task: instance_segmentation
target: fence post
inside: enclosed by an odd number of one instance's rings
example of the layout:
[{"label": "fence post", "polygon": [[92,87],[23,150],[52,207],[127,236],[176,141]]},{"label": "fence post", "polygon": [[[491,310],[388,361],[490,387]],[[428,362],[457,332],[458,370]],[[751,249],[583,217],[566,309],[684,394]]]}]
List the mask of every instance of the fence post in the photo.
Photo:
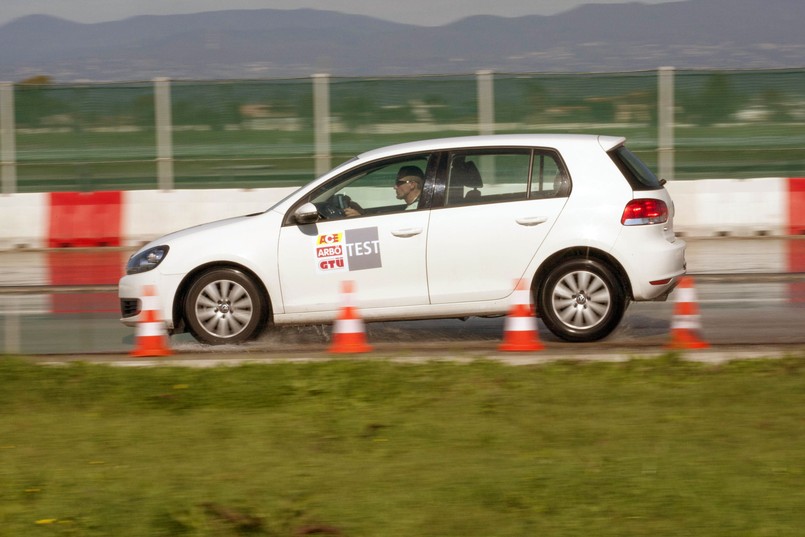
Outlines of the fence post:
[{"label": "fence post", "polygon": [[669,181],[673,180],[674,176],[674,83],[674,67],[660,67],[658,73],[658,168],[659,176]]},{"label": "fence post", "polygon": [[476,71],[477,87],[478,109],[478,120],[479,134],[485,135],[490,134],[494,134],[495,129],[494,108],[494,98],[493,71],[485,70]]},{"label": "fence post", "polygon": [[154,80],[157,159],[157,166],[158,186],[159,190],[172,190],[174,186],[174,178],[172,136],[171,88],[169,78],[159,77]]},{"label": "fence post", "polygon": [[331,167],[330,111],[329,78],[329,74],[312,74],[313,84],[313,105],[314,127],[315,161],[315,174],[317,177],[327,172]]},{"label": "fence post", "polygon": [[3,81],[0,85],[0,171],[3,194],[12,194],[16,192],[17,188],[16,163],[16,152],[15,135],[16,131],[15,122],[14,97],[14,88],[13,83]]}]

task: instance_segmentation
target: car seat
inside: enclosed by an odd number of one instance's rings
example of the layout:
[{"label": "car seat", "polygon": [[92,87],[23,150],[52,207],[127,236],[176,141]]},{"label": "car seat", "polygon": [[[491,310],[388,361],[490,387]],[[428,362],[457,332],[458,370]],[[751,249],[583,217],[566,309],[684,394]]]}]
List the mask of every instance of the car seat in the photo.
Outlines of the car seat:
[{"label": "car seat", "polygon": [[[456,156],[452,164],[447,199],[448,205],[455,205],[475,202],[480,199],[482,193],[478,189],[484,187],[479,170],[473,161],[465,161],[465,156]],[[465,194],[464,187],[472,189]]]},{"label": "car seat", "polygon": [[475,163],[471,161],[465,163],[464,186],[473,189],[463,195],[465,202],[477,202],[481,197],[481,193],[478,189],[483,187],[482,179],[479,171]]}]

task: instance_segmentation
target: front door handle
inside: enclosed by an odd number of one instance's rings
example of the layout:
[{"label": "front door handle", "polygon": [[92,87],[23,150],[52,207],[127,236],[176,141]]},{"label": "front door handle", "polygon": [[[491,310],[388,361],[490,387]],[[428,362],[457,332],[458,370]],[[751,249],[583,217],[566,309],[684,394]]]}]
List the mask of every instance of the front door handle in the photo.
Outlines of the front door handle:
[{"label": "front door handle", "polygon": [[402,229],[396,230],[391,231],[392,235],[397,237],[406,238],[414,236],[422,233],[423,229],[421,228],[406,228]]},{"label": "front door handle", "polygon": [[526,226],[532,226],[544,223],[549,219],[546,217],[520,217],[516,218],[516,222],[521,225]]}]

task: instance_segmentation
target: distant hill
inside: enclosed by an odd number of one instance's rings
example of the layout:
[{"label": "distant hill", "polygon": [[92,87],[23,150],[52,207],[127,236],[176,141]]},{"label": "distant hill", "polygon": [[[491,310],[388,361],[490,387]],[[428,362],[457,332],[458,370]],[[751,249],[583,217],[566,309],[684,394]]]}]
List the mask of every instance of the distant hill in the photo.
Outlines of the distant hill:
[{"label": "distant hill", "polygon": [[801,0],[691,0],[651,5],[636,3],[587,5],[552,16],[528,16],[513,18],[476,16],[438,27],[398,24],[369,17],[314,10],[233,10],[186,15],[142,16],[114,22],[82,24],[47,16],[27,16],[0,26],[0,80],[19,81],[35,75],[47,75],[60,82],[80,80],[109,81],[147,80],[157,76],[188,79],[296,77],[323,71],[335,76],[364,76],[471,73],[482,68],[502,72],[586,72],[647,70],[668,64],[680,68],[751,69],[805,67],[805,2]]}]

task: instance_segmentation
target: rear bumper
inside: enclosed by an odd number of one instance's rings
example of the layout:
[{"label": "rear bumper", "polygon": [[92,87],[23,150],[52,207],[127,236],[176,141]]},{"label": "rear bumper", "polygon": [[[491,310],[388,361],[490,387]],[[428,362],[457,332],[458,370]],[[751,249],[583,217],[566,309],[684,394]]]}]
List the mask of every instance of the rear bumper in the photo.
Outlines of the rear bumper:
[{"label": "rear bumper", "polygon": [[642,301],[665,300],[679,282],[679,277],[683,276],[687,271],[685,256],[686,243],[681,238],[670,243],[658,234],[653,234],[651,229],[633,229],[621,234],[612,252],[621,260],[629,277],[634,301]]},{"label": "rear bumper", "polygon": [[655,298],[651,299],[652,301],[659,302],[663,302],[667,300],[669,296],[678,285],[682,279],[679,277],[675,277],[677,278],[672,279],[670,287],[666,288],[668,289],[660,295]]}]

